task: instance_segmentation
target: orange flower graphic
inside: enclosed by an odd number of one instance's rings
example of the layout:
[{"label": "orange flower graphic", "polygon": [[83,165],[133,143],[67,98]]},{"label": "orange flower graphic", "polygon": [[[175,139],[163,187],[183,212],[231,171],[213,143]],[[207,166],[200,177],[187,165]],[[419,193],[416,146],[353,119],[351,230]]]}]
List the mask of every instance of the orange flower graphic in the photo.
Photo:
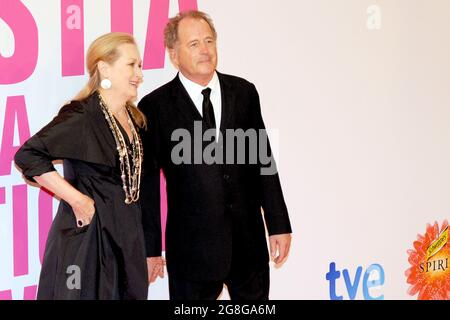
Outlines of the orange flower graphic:
[{"label": "orange flower graphic", "polygon": [[408,260],[411,266],[405,273],[407,279],[407,283],[411,285],[408,291],[409,295],[413,296],[418,294],[418,300],[446,300],[450,299],[450,270],[449,266],[450,254],[450,249],[448,233],[449,229],[447,220],[445,220],[440,229],[437,221],[433,225],[427,224],[426,232],[423,236],[419,234],[416,241],[413,244],[414,249],[407,250],[409,256]]}]

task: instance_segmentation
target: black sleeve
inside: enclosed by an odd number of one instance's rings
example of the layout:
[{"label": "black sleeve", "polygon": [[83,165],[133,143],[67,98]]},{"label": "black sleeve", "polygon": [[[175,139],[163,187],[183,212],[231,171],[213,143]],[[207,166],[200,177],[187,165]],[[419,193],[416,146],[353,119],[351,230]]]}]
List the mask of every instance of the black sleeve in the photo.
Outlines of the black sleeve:
[{"label": "black sleeve", "polygon": [[139,102],[138,107],[145,115],[147,119],[147,130],[142,133],[142,137],[144,152],[144,156],[143,173],[140,193],[142,213],[142,220],[144,232],[146,252],[148,257],[160,256],[162,249],[162,241],[160,203],[160,156],[159,127],[157,114],[155,106],[145,98]]},{"label": "black sleeve", "polygon": [[[291,233],[292,231],[287,209],[281,187],[279,176],[276,167],[275,160],[273,157],[269,141],[267,134],[264,135],[267,137],[267,149],[265,153],[272,158],[268,164],[261,163],[261,159],[258,157],[260,184],[259,183],[261,197],[262,201],[261,206],[264,212],[264,215],[268,230],[269,235]],[[251,94],[252,113],[255,129],[266,131],[265,125],[262,116],[259,95],[253,83],[250,90]],[[261,144],[258,142],[258,155],[260,154],[259,149]],[[271,165],[274,166],[274,170],[268,170]],[[258,140],[263,138],[265,137],[258,136]]]},{"label": "black sleeve", "polygon": [[39,176],[48,172],[55,171],[52,161],[59,159],[78,157],[78,155],[83,154],[83,137],[86,124],[84,108],[77,102],[73,102],[63,107],[56,117],[36,134],[26,141],[16,153],[14,159],[17,166],[21,169],[24,176],[29,180],[35,182],[33,176]]}]

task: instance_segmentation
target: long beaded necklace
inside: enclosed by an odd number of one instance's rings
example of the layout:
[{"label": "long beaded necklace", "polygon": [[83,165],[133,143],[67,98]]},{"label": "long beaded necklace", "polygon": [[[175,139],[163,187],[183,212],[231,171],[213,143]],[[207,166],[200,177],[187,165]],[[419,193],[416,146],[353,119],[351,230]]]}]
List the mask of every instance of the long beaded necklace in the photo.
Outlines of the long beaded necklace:
[{"label": "long beaded necklace", "polygon": [[130,159],[128,149],[123,135],[114,117],[104,101],[100,93],[98,93],[100,104],[102,110],[114,137],[119,157],[122,183],[125,194],[125,203],[128,204],[135,202],[139,199],[140,186],[143,151],[141,140],[130,117],[129,105],[126,105],[126,112],[129,126],[132,134],[133,140],[131,143],[131,162]]}]

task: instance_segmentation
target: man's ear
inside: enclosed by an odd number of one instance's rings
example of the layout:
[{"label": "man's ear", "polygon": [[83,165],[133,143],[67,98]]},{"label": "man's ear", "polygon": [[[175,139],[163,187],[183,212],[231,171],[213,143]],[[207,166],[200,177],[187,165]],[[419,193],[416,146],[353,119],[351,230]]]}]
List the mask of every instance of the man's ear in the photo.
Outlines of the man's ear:
[{"label": "man's ear", "polygon": [[102,79],[110,77],[109,76],[109,66],[106,62],[102,61],[99,61],[97,67],[99,71],[100,75]]},{"label": "man's ear", "polygon": [[169,56],[171,61],[175,68],[179,69],[179,63],[177,50],[174,48],[170,48],[172,49],[168,49]]}]

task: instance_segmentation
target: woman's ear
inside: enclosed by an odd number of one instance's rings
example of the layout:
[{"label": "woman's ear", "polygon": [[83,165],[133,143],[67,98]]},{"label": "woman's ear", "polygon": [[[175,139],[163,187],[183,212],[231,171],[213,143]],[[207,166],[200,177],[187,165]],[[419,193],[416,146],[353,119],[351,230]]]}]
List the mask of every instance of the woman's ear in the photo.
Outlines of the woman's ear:
[{"label": "woman's ear", "polygon": [[109,66],[106,62],[102,61],[99,61],[97,67],[99,71],[101,79],[104,79],[109,77]]}]

